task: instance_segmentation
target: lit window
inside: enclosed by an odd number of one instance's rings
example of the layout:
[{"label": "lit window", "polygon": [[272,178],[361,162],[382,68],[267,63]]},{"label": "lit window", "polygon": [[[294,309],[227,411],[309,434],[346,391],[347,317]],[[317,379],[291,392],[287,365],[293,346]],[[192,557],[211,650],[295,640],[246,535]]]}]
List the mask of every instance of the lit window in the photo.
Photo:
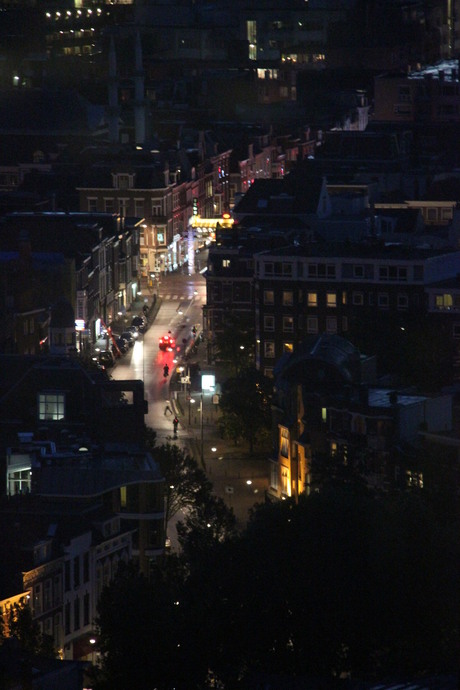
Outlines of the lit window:
[{"label": "lit window", "polygon": [[264,344],[264,356],[267,358],[274,358],[275,356],[275,345],[273,341],[265,341]]},{"label": "lit window", "polygon": [[274,291],[272,290],[264,290],[264,304],[274,304]]},{"label": "lit window", "polygon": [[337,300],[336,293],[332,293],[328,292],[327,295],[327,307],[331,308],[335,308],[337,305]]},{"label": "lit window", "polygon": [[348,292],[344,291],[342,293],[342,304],[345,305],[347,304],[347,293]]},{"label": "lit window", "polygon": [[442,294],[440,295],[436,295],[435,300],[436,304],[436,308],[440,310],[448,310],[452,308],[453,304],[453,299],[451,294]]},{"label": "lit window", "polygon": [[292,306],[293,304],[293,291],[283,291],[283,306]]},{"label": "lit window", "polygon": [[286,428],[281,428],[280,433],[280,453],[282,457],[289,458],[289,432]]},{"label": "lit window", "polygon": [[65,395],[62,393],[41,393],[39,396],[39,420],[51,420],[55,421],[64,419],[65,415]]},{"label": "lit window", "polygon": [[307,303],[309,307],[316,307],[318,306],[318,302],[317,293],[315,292],[309,292],[307,296]]},{"label": "lit window", "polygon": [[222,262],[222,267],[225,268],[229,268],[231,264],[230,259],[223,259]]},{"label": "lit window", "polygon": [[292,353],[294,349],[294,347],[293,343],[289,342],[285,342],[284,344],[283,342],[283,352],[286,353]]}]

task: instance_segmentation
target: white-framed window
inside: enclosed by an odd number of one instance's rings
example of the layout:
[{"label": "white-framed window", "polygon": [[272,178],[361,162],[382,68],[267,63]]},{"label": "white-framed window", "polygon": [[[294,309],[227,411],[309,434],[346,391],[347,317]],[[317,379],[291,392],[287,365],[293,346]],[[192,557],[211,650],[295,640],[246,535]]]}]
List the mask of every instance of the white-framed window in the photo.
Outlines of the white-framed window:
[{"label": "white-framed window", "polygon": [[336,308],[337,306],[337,296],[335,292],[327,292],[326,301],[327,307],[330,308]]},{"label": "white-framed window", "polygon": [[134,216],[137,217],[143,217],[144,215],[144,198],[135,198],[134,201]]},{"label": "white-framed window", "polygon": [[326,332],[330,334],[334,334],[337,333],[337,321],[336,317],[326,317]]},{"label": "white-framed window", "polygon": [[408,309],[409,303],[408,295],[406,294],[398,294],[397,299],[397,308],[401,310],[405,310]]},{"label": "white-framed window", "polygon": [[407,267],[401,266],[395,266],[392,265],[388,266],[379,266],[379,279],[386,281],[407,281]]},{"label": "white-framed window", "polygon": [[57,421],[65,418],[65,393],[49,392],[39,394],[39,420],[48,420]]},{"label": "white-framed window", "polygon": [[115,211],[115,202],[114,198],[111,198],[105,197],[103,201],[104,203],[104,212],[109,213],[114,213]]},{"label": "white-framed window", "polygon": [[119,212],[122,217],[126,217],[128,214],[128,209],[129,199],[127,198],[119,198],[118,201]]},{"label": "white-framed window", "polygon": [[287,291],[283,291],[283,306],[292,306],[293,304],[293,292],[294,291],[291,290]]},{"label": "white-framed window", "polygon": [[264,315],[264,330],[267,331],[274,331],[275,329],[275,317],[272,315]]},{"label": "white-framed window", "polygon": [[307,305],[310,307],[317,307],[318,305],[318,296],[316,292],[308,292],[307,295]]},{"label": "white-framed window", "polygon": [[307,318],[307,333],[310,334],[317,334],[318,332],[318,318],[309,316]]},{"label": "white-framed window", "polygon": [[379,293],[378,296],[378,304],[379,308],[387,309],[389,306],[389,298],[388,293]]},{"label": "white-framed window", "polygon": [[87,200],[87,208],[88,212],[93,213],[97,212],[98,208],[98,201],[97,197],[88,197]]},{"label": "white-framed window", "polygon": [[284,316],[283,319],[283,331],[286,332],[293,332],[294,328],[294,318],[290,316]]},{"label": "white-framed window", "polygon": [[265,341],[264,344],[264,354],[265,358],[274,358],[275,356],[275,345],[274,341]]},{"label": "white-framed window", "polygon": [[274,304],[274,291],[272,290],[264,290],[264,304]]},{"label": "white-framed window", "polygon": [[362,306],[364,301],[363,294],[362,292],[353,292],[352,303],[357,306]]},{"label": "white-framed window", "polygon": [[163,215],[162,212],[162,202],[156,199],[152,200],[151,211],[151,215],[154,216],[159,216]]}]

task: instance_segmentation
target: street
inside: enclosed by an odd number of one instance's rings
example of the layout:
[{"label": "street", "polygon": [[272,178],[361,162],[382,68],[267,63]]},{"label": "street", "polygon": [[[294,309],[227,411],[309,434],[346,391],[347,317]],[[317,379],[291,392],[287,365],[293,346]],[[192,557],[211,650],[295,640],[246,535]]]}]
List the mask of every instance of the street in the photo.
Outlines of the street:
[{"label": "street", "polygon": [[[204,393],[202,409],[200,391],[188,389],[180,384],[171,389],[171,378],[176,367],[184,366],[184,372],[191,361],[184,358],[186,344],[182,340],[191,341],[193,324],[202,329],[202,308],[206,300],[206,281],[200,273],[189,275],[176,272],[162,276],[159,288],[159,297],[161,305],[153,323],[144,335],[139,337],[132,349],[119,360],[111,373],[114,379],[143,379],[145,386],[145,396],[148,401],[148,413],[145,419],[147,425],[156,431],[158,444],[174,442],[191,454],[204,468],[213,485],[215,494],[219,496],[233,509],[239,525],[245,524],[250,509],[256,502],[263,501],[268,484],[268,467],[265,459],[249,458],[245,447],[236,446],[220,438],[216,424],[218,411],[210,393]],[[206,364],[205,344],[202,342],[193,358],[194,365],[199,364],[202,370],[215,370],[217,387],[219,388],[218,371]],[[159,338],[170,331],[180,351],[170,352],[161,351],[158,346]],[[168,533],[174,549],[175,543],[175,533],[174,524],[169,524]],[[174,438],[173,420],[176,413],[179,419],[177,439]],[[168,378],[162,374],[165,363],[169,366]]]}]

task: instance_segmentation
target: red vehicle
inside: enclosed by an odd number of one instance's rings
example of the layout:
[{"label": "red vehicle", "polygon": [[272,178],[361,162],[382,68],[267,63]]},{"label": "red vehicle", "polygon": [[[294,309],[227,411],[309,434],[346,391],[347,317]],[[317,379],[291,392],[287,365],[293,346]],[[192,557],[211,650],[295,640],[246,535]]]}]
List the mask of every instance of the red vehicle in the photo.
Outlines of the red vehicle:
[{"label": "red vehicle", "polygon": [[167,351],[172,351],[175,347],[176,344],[175,339],[172,335],[168,333],[168,334],[161,337],[160,336],[159,342],[159,346],[160,350]]}]

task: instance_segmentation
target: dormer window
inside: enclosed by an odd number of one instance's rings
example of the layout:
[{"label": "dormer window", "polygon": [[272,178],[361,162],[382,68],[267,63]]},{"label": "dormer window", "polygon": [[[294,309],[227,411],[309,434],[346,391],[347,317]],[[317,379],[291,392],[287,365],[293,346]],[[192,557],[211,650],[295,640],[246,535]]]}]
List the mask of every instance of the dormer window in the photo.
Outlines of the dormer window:
[{"label": "dormer window", "polygon": [[114,188],[119,189],[132,189],[134,186],[134,173],[112,173],[113,183]]},{"label": "dormer window", "polygon": [[65,415],[65,393],[55,392],[39,393],[39,420],[56,421],[64,419]]}]

